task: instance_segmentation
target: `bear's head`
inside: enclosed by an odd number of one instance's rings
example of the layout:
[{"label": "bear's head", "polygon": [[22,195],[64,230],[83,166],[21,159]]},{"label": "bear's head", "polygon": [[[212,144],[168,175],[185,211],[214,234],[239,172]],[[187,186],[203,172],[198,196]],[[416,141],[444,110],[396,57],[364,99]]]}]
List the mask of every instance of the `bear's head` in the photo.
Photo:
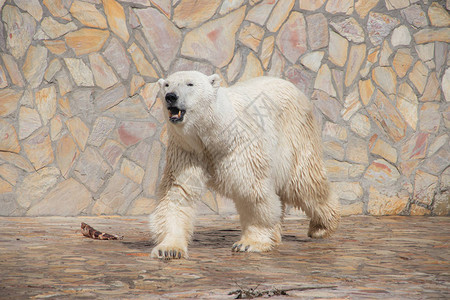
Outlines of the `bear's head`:
[{"label": "bear's head", "polygon": [[207,107],[210,107],[212,101],[216,99],[217,90],[220,85],[220,77],[216,74],[209,76],[196,71],[180,71],[171,75],[166,79],[160,79],[158,82],[160,86],[162,98],[166,105],[167,111],[168,121],[173,124],[182,124],[188,121],[190,117],[199,116],[199,112],[204,112]]}]

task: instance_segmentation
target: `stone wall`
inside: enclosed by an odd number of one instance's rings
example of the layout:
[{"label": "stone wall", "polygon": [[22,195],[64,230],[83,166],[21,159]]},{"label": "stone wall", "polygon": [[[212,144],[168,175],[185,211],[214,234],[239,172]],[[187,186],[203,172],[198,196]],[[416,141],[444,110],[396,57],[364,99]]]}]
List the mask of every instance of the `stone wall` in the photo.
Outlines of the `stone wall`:
[{"label": "stone wall", "polygon": [[[312,98],[322,131],[329,177],[343,205],[344,214],[374,214],[448,215],[449,209],[450,163],[449,147],[450,108],[450,74],[448,50],[450,39],[450,1],[384,0],[157,0],[0,0],[1,13],[0,34],[0,215],[10,215],[147,214],[154,208],[156,189],[163,165],[167,138],[163,104],[157,97],[157,79],[179,70],[195,69],[208,74],[218,73],[226,85],[264,74],[287,78]],[[203,198],[202,212],[233,213],[233,203],[208,191]]]}]

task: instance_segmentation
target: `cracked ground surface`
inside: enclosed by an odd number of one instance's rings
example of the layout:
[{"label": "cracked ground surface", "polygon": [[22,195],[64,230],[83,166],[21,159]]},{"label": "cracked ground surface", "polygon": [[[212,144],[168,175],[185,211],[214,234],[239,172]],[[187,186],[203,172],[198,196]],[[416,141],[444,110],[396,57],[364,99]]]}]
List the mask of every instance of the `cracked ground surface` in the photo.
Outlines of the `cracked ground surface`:
[{"label": "cracked ground surface", "polygon": [[[239,238],[239,221],[234,217],[204,216],[199,218],[195,235],[190,247],[190,260],[163,261],[150,259],[151,244],[147,217],[84,217],[0,218],[0,299],[52,298],[91,299],[187,299],[191,298],[210,299],[232,299],[239,295],[260,295],[274,299],[304,298],[399,299],[450,298],[450,217],[378,217],[356,216],[343,218],[340,229],[331,239],[313,240],[306,237],[308,220],[304,218],[287,218],[284,224],[283,243],[272,252],[260,254],[250,253],[231,253],[231,247]],[[80,231],[80,222],[85,222],[101,231],[125,236],[123,240],[95,240],[83,237]],[[286,294],[273,292],[286,290]]]}]

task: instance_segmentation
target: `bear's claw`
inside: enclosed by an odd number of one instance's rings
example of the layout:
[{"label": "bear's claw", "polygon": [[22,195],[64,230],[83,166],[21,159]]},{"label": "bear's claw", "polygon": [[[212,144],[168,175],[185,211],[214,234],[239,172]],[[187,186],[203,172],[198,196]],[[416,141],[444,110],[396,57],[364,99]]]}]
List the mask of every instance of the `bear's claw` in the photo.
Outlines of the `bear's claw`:
[{"label": "bear's claw", "polygon": [[[187,253],[185,250],[177,248],[178,247],[173,247],[157,246],[152,250],[151,257],[156,258],[167,260],[176,259],[187,258]],[[164,249],[159,249],[162,248]]]}]

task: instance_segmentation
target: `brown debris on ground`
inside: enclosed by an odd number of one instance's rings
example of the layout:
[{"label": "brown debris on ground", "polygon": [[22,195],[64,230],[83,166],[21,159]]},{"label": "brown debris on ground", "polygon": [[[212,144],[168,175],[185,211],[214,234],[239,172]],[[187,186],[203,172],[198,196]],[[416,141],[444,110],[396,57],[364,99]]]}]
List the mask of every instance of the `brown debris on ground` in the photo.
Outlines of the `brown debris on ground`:
[{"label": "brown debris on ground", "polygon": [[123,236],[120,236],[101,232],[95,229],[89,225],[83,222],[81,224],[81,233],[86,237],[93,238],[91,239],[108,240],[119,240],[123,239]]}]

